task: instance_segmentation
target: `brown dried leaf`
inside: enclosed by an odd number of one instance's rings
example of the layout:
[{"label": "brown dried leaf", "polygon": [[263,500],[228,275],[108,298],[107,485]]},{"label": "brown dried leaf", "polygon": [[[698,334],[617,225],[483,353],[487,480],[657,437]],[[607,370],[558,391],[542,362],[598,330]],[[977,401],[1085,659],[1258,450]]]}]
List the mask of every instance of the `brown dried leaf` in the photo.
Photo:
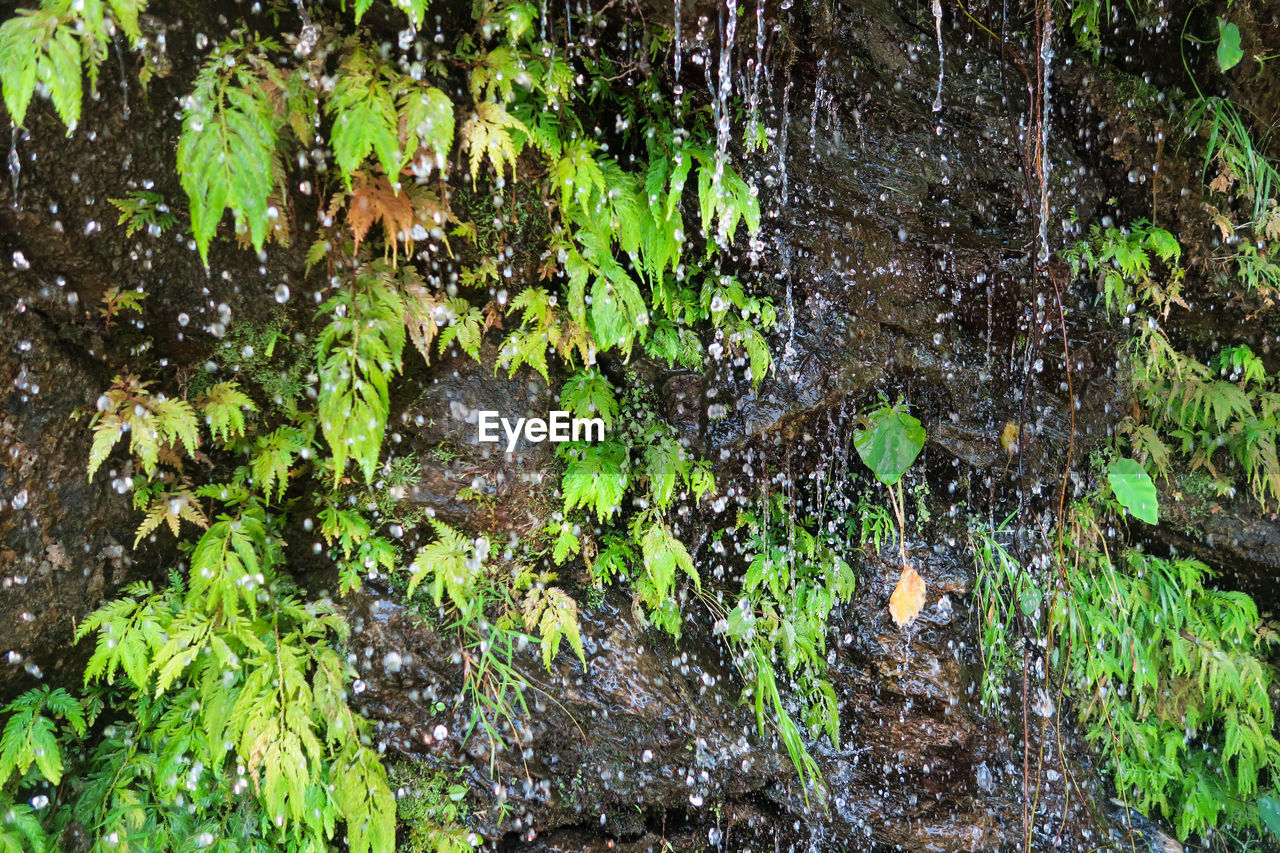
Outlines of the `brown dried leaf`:
[{"label": "brown dried leaf", "polygon": [[926,582],[911,566],[904,566],[896,587],[890,599],[889,606],[890,613],[896,624],[901,627],[913,620],[923,608],[926,597]]},{"label": "brown dried leaf", "polygon": [[356,251],[374,223],[381,223],[384,233],[384,238],[394,258],[398,237],[412,230],[415,219],[413,206],[408,193],[403,191],[397,192],[385,176],[370,177],[365,172],[358,172],[354,177],[352,194],[347,209],[346,220],[354,238]]},{"label": "brown dried leaf", "polygon": [[490,329],[503,329],[503,307],[495,300],[491,300],[483,307],[484,319],[484,323],[481,332],[483,334],[487,333]]},{"label": "brown dried leaf", "polygon": [[1270,241],[1280,240],[1280,208],[1273,202],[1266,215],[1261,230],[1265,238]]},{"label": "brown dried leaf", "polygon": [[1234,233],[1234,224],[1213,205],[1205,204],[1204,207],[1209,214],[1214,225],[1217,226],[1224,241],[1229,239]]},{"label": "brown dried leaf", "polygon": [[411,283],[403,286],[405,310],[405,324],[411,340],[427,364],[431,363],[431,346],[439,328],[437,316],[443,302],[435,297],[424,285]]},{"label": "brown dried leaf", "polygon": [[1237,177],[1230,165],[1219,157],[1220,171],[1210,183],[1210,188],[1212,192],[1226,193],[1236,181]]}]

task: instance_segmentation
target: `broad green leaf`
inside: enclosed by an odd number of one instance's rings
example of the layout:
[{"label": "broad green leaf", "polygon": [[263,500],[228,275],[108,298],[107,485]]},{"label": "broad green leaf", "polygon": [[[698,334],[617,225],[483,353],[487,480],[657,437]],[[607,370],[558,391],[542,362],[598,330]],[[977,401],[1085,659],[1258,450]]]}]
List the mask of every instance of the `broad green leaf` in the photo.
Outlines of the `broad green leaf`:
[{"label": "broad green leaf", "polygon": [[1244,52],[1241,46],[1241,36],[1238,26],[1222,18],[1218,18],[1219,40],[1217,51],[1217,59],[1220,70],[1224,72],[1238,64],[1244,56]]},{"label": "broad green leaf", "polygon": [[920,421],[897,407],[883,406],[868,416],[869,427],[856,435],[854,441],[858,455],[882,483],[892,486],[898,481],[919,455],[925,441],[925,432]]},{"label": "broad green leaf", "polygon": [[1258,800],[1258,812],[1262,821],[1276,838],[1280,838],[1280,799],[1274,796],[1264,796]]},{"label": "broad green leaf", "polygon": [[1139,463],[1131,459],[1124,458],[1115,460],[1108,468],[1108,480],[1118,501],[1134,516],[1150,524],[1158,524],[1158,504],[1156,490],[1154,484],[1145,470]]}]

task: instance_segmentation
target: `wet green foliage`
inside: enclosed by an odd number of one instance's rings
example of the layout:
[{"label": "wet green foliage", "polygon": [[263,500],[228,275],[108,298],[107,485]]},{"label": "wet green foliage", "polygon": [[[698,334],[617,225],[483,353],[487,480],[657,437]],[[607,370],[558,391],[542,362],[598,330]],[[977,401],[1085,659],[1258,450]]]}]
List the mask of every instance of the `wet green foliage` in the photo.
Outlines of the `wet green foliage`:
[{"label": "wet green foliage", "polygon": [[406,845],[400,848],[408,853],[470,853],[480,842],[479,837],[465,829],[465,822],[469,815],[467,799],[469,787],[460,780],[453,780],[443,772],[425,773],[410,765],[398,765],[391,770],[392,783],[401,786],[402,795],[398,799],[398,820],[409,829]]},{"label": "wet green foliage", "polygon": [[[111,784],[61,786],[51,822],[63,820],[65,802],[101,842],[164,849],[211,845],[321,850],[341,833],[352,851],[391,849],[394,831],[387,777],[346,700],[347,667],[337,653],[347,627],[328,599],[304,602],[289,584],[284,547],[299,508],[298,482],[314,490],[318,525],[345,594],[367,575],[404,573],[404,595],[429,594],[439,630],[456,638],[464,663],[463,696],[493,755],[517,728],[528,684],[515,665],[517,651],[540,639],[544,666],[551,667],[563,642],[585,663],[575,600],[546,572],[494,560],[487,541],[434,521],[427,544],[409,556],[358,505],[357,496],[380,481],[392,391],[410,343],[428,364],[453,345],[478,361],[485,332],[506,326],[494,368],[512,375],[527,366],[549,382],[560,364],[576,372],[561,392],[567,409],[606,421],[608,440],[562,447],[565,520],[554,534],[555,563],[584,551],[578,525],[590,514],[599,526],[601,578],[627,578],[659,627],[678,635],[682,584],[701,582],[670,515],[679,500],[697,501],[715,488],[708,467],[679,445],[670,427],[651,414],[629,420],[597,359],[607,353],[625,362],[637,348],[675,365],[700,366],[707,340],[730,355],[757,387],[771,367],[763,332],[774,323],[773,309],[719,267],[719,252],[761,225],[756,195],[720,150],[702,110],[678,132],[649,78],[643,93],[617,99],[607,82],[616,69],[603,56],[572,57],[539,37],[531,4],[476,4],[474,32],[451,31],[448,46],[414,71],[392,61],[365,33],[321,26],[309,51],[293,51],[271,37],[242,28],[212,50],[183,100],[176,163],[195,244],[204,263],[220,235],[259,250],[292,234],[290,160],[298,149],[320,149],[335,167],[324,226],[307,259],[332,277],[309,339],[274,321],[262,330],[233,330],[224,361],[245,383],[194,381],[185,395],[160,393],[154,381],[122,372],[93,415],[92,478],[124,439],[138,469],[133,504],[145,514],[136,538],[194,535],[167,588],[135,587],[84,622],[80,634],[98,642],[85,678],[106,735],[67,743],[79,775]],[[113,27],[137,42],[141,1],[46,2],[0,27],[0,78],[10,116],[20,125],[39,83],[69,131],[79,122],[84,74],[94,80]],[[482,225],[460,220],[428,179],[446,173],[456,151],[473,188],[499,194],[519,184],[553,202],[541,252],[542,283],[478,306],[470,293],[500,280],[502,236],[459,276],[463,291],[424,280],[410,262],[415,242],[429,238],[452,251],[445,229],[478,247]],[[170,229],[177,220],[155,193],[137,193],[116,203],[129,233]],[[411,844],[445,852],[470,845],[442,821],[415,828]],[[620,144],[606,145],[591,128],[603,108],[627,116]],[[414,27],[428,11],[421,0],[392,0]],[[197,706],[194,732],[180,735],[173,726],[186,705]],[[167,808],[181,784],[190,792],[188,810]],[[367,249],[374,224],[382,226],[381,260]],[[28,813],[15,807],[7,825],[26,833]],[[373,0],[357,0],[347,10],[359,22]],[[639,512],[622,511],[628,497],[644,499]],[[695,215],[686,218],[685,191],[696,198]],[[51,764],[43,779],[64,782]],[[174,761],[191,771],[175,778]]]},{"label": "wet green foliage", "polygon": [[1089,237],[1066,254],[1076,271],[1098,277],[1109,310],[1126,306],[1124,313],[1133,314],[1135,332],[1129,345],[1132,390],[1143,414],[1126,420],[1121,428],[1135,456],[1154,474],[1168,478],[1175,452],[1188,459],[1193,470],[1202,468],[1212,477],[1220,493],[1232,493],[1244,485],[1264,507],[1280,500],[1280,459],[1277,455],[1276,437],[1280,423],[1280,393],[1258,357],[1245,344],[1224,347],[1207,362],[1176,348],[1161,323],[1176,307],[1186,307],[1180,294],[1183,271],[1175,266],[1157,272],[1153,263],[1176,264],[1181,248],[1169,233],[1140,220],[1131,230],[1092,228]]},{"label": "wet green foliage", "polygon": [[1280,750],[1269,692],[1278,676],[1264,658],[1278,637],[1261,621],[1253,601],[1246,594],[1207,589],[1208,567],[1193,560],[1162,559],[1129,549],[1112,558],[1103,548],[1094,509],[1082,506],[1075,509],[1070,589],[1055,599],[1055,622],[1069,689],[1075,693],[1075,710],[1089,738],[1107,758],[1120,794],[1145,813],[1159,812],[1173,824],[1180,839],[1218,827],[1259,828],[1264,795],[1275,797],[1280,776]]},{"label": "wet green foliage", "polygon": [[1133,459],[1121,458],[1113,461],[1107,470],[1108,482],[1116,499],[1129,513],[1149,524],[1158,524],[1158,500],[1155,486],[1145,469]]},{"label": "wet green foliage", "polygon": [[742,511],[737,526],[749,536],[744,545],[749,562],[736,605],[723,617],[723,633],[736,650],[743,667],[762,733],[767,721],[772,721],[805,786],[821,793],[826,787],[779,690],[779,676],[784,673],[801,698],[801,716],[811,739],[825,734],[834,746],[839,746],[839,711],[836,693],[827,675],[826,640],[831,609],[850,600],[855,590],[855,574],[838,552],[833,535],[823,530],[820,520],[810,518],[796,519],[784,494],[775,494],[756,511]]},{"label": "wet green foliage", "polygon": [[681,610],[675,597],[680,579],[687,579],[698,589],[702,583],[685,544],[674,534],[668,514],[679,498],[697,502],[714,491],[715,485],[709,464],[682,447],[671,426],[655,415],[646,394],[633,383],[619,400],[604,377],[591,368],[571,378],[562,391],[561,401],[575,417],[599,417],[612,429],[601,442],[570,441],[558,444],[556,452],[566,465],[561,485],[564,503],[564,518],[551,523],[547,532],[554,537],[554,559],[560,563],[581,552],[585,509],[602,526],[621,514],[625,496],[638,496],[641,509],[630,514],[625,523],[599,533],[588,544],[598,555],[591,569],[599,585],[621,577],[633,586],[654,624],[676,637],[680,634]]},{"label": "wet green foliage", "polygon": [[920,453],[925,442],[925,432],[920,421],[908,413],[903,406],[890,406],[885,404],[866,415],[867,427],[857,433],[854,440],[855,448],[860,458],[872,471],[881,483],[890,487],[895,486]]},{"label": "wet green foliage", "polygon": [[44,0],[37,9],[23,9],[0,26],[0,81],[6,108],[15,124],[22,125],[38,83],[44,85],[59,117],[71,133],[79,123],[83,94],[83,73],[87,73],[91,87],[96,85],[98,67],[105,58],[115,29],[123,31],[132,46],[140,39],[139,17],[148,4],[146,0]]},{"label": "wet green foliage", "polygon": [[980,649],[983,667],[980,695],[982,705],[989,711],[999,710],[1004,687],[1013,667],[1023,629],[1030,628],[1038,633],[1040,626],[1037,616],[1045,593],[1036,582],[1033,576],[1009,550],[1012,534],[1012,516],[993,529],[981,523],[972,523],[967,537],[976,570],[973,593],[980,631]]},{"label": "wet green foliage", "polygon": [[[385,850],[394,842],[394,803],[380,760],[365,741],[367,724],[347,705],[349,668],[335,647],[348,633],[344,620],[330,600],[302,601],[284,570],[284,516],[274,502],[291,473],[289,460],[263,467],[255,456],[258,406],[232,382],[215,384],[192,401],[152,394],[148,384],[122,375],[98,404],[91,469],[99,468],[127,432],[134,462],[147,478],[138,491],[149,505],[138,539],[149,537],[163,521],[178,536],[183,520],[203,529],[164,589],[138,583],[80,623],[76,637],[92,639],[83,700],[30,693],[19,700],[64,717],[71,725],[54,750],[42,743],[37,775],[20,780],[19,787],[45,788],[55,807],[44,811],[44,822],[55,835],[72,819],[88,829],[96,849],[178,850],[188,848],[325,850],[340,823],[352,851]],[[37,737],[48,740],[54,728],[20,707],[7,724],[17,734],[0,742],[0,762],[28,771],[26,743]],[[200,448],[237,459],[223,482],[192,483],[186,466]],[[94,720],[96,737],[86,738],[85,718]],[[63,754],[75,773],[63,779]],[[202,500],[221,509],[206,516]]]}]

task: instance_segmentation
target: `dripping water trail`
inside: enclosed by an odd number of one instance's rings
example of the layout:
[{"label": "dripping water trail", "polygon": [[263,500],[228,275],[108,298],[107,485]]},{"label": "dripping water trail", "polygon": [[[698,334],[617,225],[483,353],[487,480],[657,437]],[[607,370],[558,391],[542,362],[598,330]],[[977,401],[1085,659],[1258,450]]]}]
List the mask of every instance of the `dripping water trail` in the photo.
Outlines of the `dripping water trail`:
[{"label": "dripping water trail", "polygon": [[21,162],[17,145],[18,141],[19,129],[16,124],[11,121],[11,143],[8,156],[8,166],[13,194],[13,206],[16,210],[19,206],[18,196],[21,168]]},{"label": "dripping water trail", "polygon": [[817,136],[816,122],[820,105],[826,100],[827,96],[825,89],[826,83],[826,73],[828,62],[828,51],[824,50],[822,58],[818,61],[815,85],[815,94],[811,110],[810,149],[811,154],[815,151]]},{"label": "dripping water trail", "polygon": [[789,134],[790,114],[789,109],[790,97],[793,81],[791,66],[794,59],[793,52],[786,64],[786,76],[783,93],[782,116],[782,124],[778,147],[778,162],[780,191],[779,202],[779,215],[786,209],[788,198],[788,184],[787,155],[789,144]]},{"label": "dripping water trail", "polygon": [[674,35],[673,58],[673,91],[675,107],[675,118],[677,125],[681,119],[683,103],[683,87],[680,81],[682,62],[682,38],[681,34],[682,16],[682,0],[673,0],[674,6]]},{"label": "dripping water trail", "polygon": [[118,38],[114,38],[112,42],[118,61],[121,82],[122,94],[122,116],[125,121],[129,120],[131,113],[129,102],[129,83],[126,65],[122,49]]},{"label": "dripping water trail", "polygon": [[942,13],[941,0],[932,0],[932,10],[935,26],[939,65],[936,96],[932,106],[933,112],[940,112],[942,108],[942,93],[944,78],[944,49],[942,33]]},{"label": "dripping water trail", "polygon": [[1039,262],[1043,265],[1049,261],[1050,253],[1048,233],[1049,204],[1050,200],[1049,181],[1051,162],[1049,151],[1049,137],[1051,121],[1050,94],[1051,65],[1055,54],[1052,45],[1052,4],[1045,2],[1044,7],[1044,21],[1039,56],[1041,96],[1039,100],[1040,116],[1040,156],[1039,160],[1040,198],[1040,226],[1039,233],[1040,243]]},{"label": "dripping water trail", "polygon": [[[731,126],[730,117],[733,86],[732,75],[732,52],[736,38],[737,0],[725,0],[724,14],[719,21],[720,54],[718,63],[716,87],[714,91],[713,112],[715,118],[717,146],[713,186],[717,195],[723,193],[723,176],[728,154]],[[716,242],[723,245],[727,242],[726,226],[728,221],[721,218]]]},{"label": "dripping water trail", "polygon": [[753,71],[753,77],[749,95],[748,147],[753,146],[758,136],[759,120],[760,88],[764,57],[764,50],[766,41],[765,32],[765,0],[757,0],[756,17],[755,65]]},{"label": "dripping water trail", "polygon": [[797,324],[793,290],[793,279],[791,267],[791,246],[779,233],[777,241],[779,253],[781,257],[781,274],[785,282],[785,313],[787,329],[787,340],[784,349],[783,360],[788,366],[788,375],[793,381],[799,378],[796,362],[796,352],[794,344],[795,329]]}]

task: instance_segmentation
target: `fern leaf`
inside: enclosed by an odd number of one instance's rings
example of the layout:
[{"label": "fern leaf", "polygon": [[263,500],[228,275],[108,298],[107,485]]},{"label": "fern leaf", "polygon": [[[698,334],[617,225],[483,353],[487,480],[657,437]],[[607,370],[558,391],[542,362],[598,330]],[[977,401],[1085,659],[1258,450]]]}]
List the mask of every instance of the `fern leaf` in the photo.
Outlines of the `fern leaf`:
[{"label": "fern leaf", "polygon": [[550,672],[551,663],[558,651],[561,639],[566,638],[585,667],[585,655],[578,624],[578,603],[560,588],[532,588],[526,596],[522,605],[522,617],[526,630],[537,630],[540,636],[544,666]]},{"label": "fern leaf", "polygon": [[131,45],[135,45],[142,36],[139,24],[139,17],[147,8],[148,0],[108,0],[109,5],[116,23],[125,34]]},{"label": "fern leaf", "polygon": [[331,547],[336,543],[342,550],[344,559],[350,559],[353,551],[367,539],[372,531],[370,524],[361,513],[350,509],[339,509],[330,504],[320,511],[321,535]]},{"label": "fern leaf", "polygon": [[606,193],[605,177],[593,154],[599,145],[591,141],[579,139],[565,147],[563,155],[552,169],[551,176],[560,189],[562,206],[567,212],[577,208],[590,216],[594,211],[592,203],[593,197],[603,197]]},{"label": "fern leaf", "polygon": [[330,141],[339,170],[350,189],[352,176],[370,154],[375,154],[386,176],[393,178],[399,174],[404,161],[399,138],[399,122],[394,95],[387,79],[387,69],[363,51],[357,49],[345,58],[339,70],[333,93],[327,104],[327,111],[333,119]]},{"label": "fern leaf", "polygon": [[391,0],[392,5],[406,14],[412,28],[417,29],[421,27],[429,4],[429,0]]},{"label": "fern leaf", "polygon": [[258,411],[257,407],[249,397],[241,391],[235,380],[216,384],[199,400],[206,422],[214,438],[219,440],[225,445],[230,444],[232,440],[243,437],[245,433],[244,411],[254,412]]},{"label": "fern leaf", "polygon": [[516,143],[509,131],[518,131],[527,137],[529,132],[525,125],[512,115],[501,105],[493,101],[481,101],[475,105],[475,113],[464,125],[462,134],[469,151],[470,173],[474,184],[478,177],[481,164],[487,157],[499,177],[505,176],[508,167],[514,172],[515,161],[518,154]]},{"label": "fern leaf", "polygon": [[0,76],[5,104],[11,119],[17,125],[22,126],[38,82],[46,86],[59,116],[68,129],[68,135],[73,131],[80,117],[82,83],[80,62],[81,54],[72,23],[64,20],[55,10],[42,8],[38,10],[23,10],[0,26]]},{"label": "fern leaf", "polygon": [[437,534],[437,540],[420,550],[409,568],[411,575],[408,588],[410,598],[419,584],[430,577],[430,591],[437,606],[441,604],[446,594],[456,608],[465,613],[471,610],[473,603],[473,591],[482,569],[480,555],[472,543],[448,525],[433,519],[432,525]]},{"label": "fern leaf", "polygon": [[395,848],[396,804],[383,767],[376,754],[369,749],[358,744],[343,753],[335,763],[333,776],[336,781],[333,796],[347,824],[348,845],[352,853],[379,853]]},{"label": "fern leaf", "polygon": [[136,532],[134,547],[163,523],[167,525],[174,536],[178,538],[181,521],[185,520],[201,528],[207,528],[208,521],[191,491],[185,488],[174,490],[157,495],[150,501],[144,520]]},{"label": "fern leaf", "polygon": [[480,309],[473,306],[462,297],[457,297],[447,301],[450,314],[450,323],[440,332],[438,350],[442,355],[450,343],[456,341],[460,348],[475,361],[480,362],[480,346],[482,342],[484,317]]},{"label": "fern leaf", "polygon": [[204,263],[208,265],[208,249],[224,211],[231,210],[238,231],[247,231],[254,248],[261,250],[271,226],[269,199],[277,187],[271,177],[278,173],[276,146],[283,118],[271,99],[263,68],[270,68],[269,63],[255,64],[237,41],[232,41],[219,48],[206,62],[198,76],[194,91],[184,102],[182,133],[178,142],[177,165],[181,183],[189,198],[192,232]]},{"label": "fern leaf", "polygon": [[[424,157],[426,164],[442,170],[452,148],[455,130],[454,104],[442,90],[428,86],[406,88],[401,101],[400,113],[403,129],[404,151],[411,157]],[[426,172],[418,177],[427,177]]]},{"label": "fern leaf", "polygon": [[320,382],[318,413],[321,429],[333,455],[335,485],[343,474],[348,460],[354,459],[361,468],[367,482],[373,479],[389,412],[389,378],[402,368],[402,353],[406,338],[403,301],[388,283],[383,272],[365,270],[358,277],[353,288],[342,291],[321,308],[332,317],[317,342]]},{"label": "fern leaf", "polygon": [[255,453],[250,464],[253,482],[269,500],[275,491],[274,500],[282,499],[287,488],[291,468],[295,460],[308,443],[300,430],[288,426],[278,428],[267,436],[258,438]]},{"label": "fern leaf", "polygon": [[84,735],[86,724],[83,709],[77,701],[61,688],[53,689],[43,686],[26,692],[9,704],[5,710],[11,715],[0,737],[0,784],[6,783],[13,772],[23,774],[34,764],[46,780],[56,786],[61,781],[63,765],[62,749],[56,735],[53,720],[46,716],[46,712],[64,718],[77,734]]},{"label": "fern leaf", "polygon": [[117,415],[100,413],[92,427],[93,437],[88,465],[88,479],[91,483],[94,475],[123,435],[127,426],[127,422]]},{"label": "fern leaf", "polygon": [[695,587],[700,590],[700,579],[691,557],[682,542],[673,535],[668,527],[660,521],[652,521],[641,540],[644,570],[655,591],[655,599],[650,605],[655,607],[670,596],[675,580],[677,571],[681,571],[693,580]]},{"label": "fern leaf", "polygon": [[156,430],[166,443],[181,444],[189,455],[194,454],[199,445],[198,421],[194,409],[190,403],[183,399],[158,397],[151,405]]},{"label": "fern leaf", "polygon": [[612,386],[597,367],[592,366],[577,372],[566,381],[560,392],[560,404],[576,418],[589,418],[598,417],[605,421],[606,429],[612,431],[614,420],[618,412],[618,403]]},{"label": "fern leaf", "polygon": [[630,480],[626,467],[628,455],[627,448],[618,442],[608,441],[595,445],[559,445],[566,457],[566,468],[561,484],[566,514],[581,506],[595,511],[598,520],[603,523],[619,511]]}]

